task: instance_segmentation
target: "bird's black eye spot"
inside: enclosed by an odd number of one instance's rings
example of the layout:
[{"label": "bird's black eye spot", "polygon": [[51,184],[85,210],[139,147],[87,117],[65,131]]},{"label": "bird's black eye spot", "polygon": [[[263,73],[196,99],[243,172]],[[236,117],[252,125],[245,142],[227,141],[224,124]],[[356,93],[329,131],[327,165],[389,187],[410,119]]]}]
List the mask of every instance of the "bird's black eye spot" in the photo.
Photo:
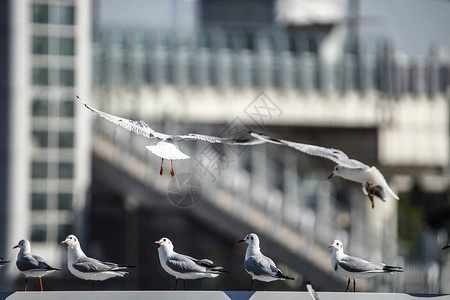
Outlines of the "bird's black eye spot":
[{"label": "bird's black eye spot", "polygon": [[252,240],[253,240],[253,237],[249,238]]}]

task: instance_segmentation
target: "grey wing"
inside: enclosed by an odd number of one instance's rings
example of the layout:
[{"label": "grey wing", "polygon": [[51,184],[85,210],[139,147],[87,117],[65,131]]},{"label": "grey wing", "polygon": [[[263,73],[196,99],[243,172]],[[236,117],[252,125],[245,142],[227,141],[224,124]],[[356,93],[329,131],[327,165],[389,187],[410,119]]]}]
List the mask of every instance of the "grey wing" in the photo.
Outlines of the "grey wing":
[{"label": "grey wing", "polygon": [[203,272],[207,271],[205,266],[202,266],[197,263],[190,258],[190,257],[182,255],[175,255],[166,261],[167,266],[176,272],[181,273],[199,272]]},{"label": "grey wing", "polygon": [[246,260],[244,262],[244,266],[247,271],[252,273],[257,276],[261,275],[276,276],[279,270],[278,269],[273,261],[269,258],[262,255],[262,256],[259,257],[251,256]]},{"label": "grey wing", "polygon": [[251,135],[255,137],[266,141],[274,144],[285,145],[294,149],[302,152],[309,155],[321,157],[326,158],[333,161],[338,164],[350,168],[368,168],[370,167],[356,160],[350,158],[341,150],[332,148],[328,148],[314,145],[300,143],[274,138],[260,133],[252,132]]},{"label": "grey wing", "polygon": [[207,142],[212,143],[219,143],[233,145],[255,145],[264,143],[265,141],[253,138],[247,138],[243,137],[235,138],[228,138],[212,136],[205,135],[193,133],[189,133],[184,135],[175,135],[170,138],[178,142],[185,140],[198,140]]},{"label": "grey wing", "polygon": [[26,271],[35,269],[39,269],[39,263],[34,256],[30,255],[24,255],[17,260],[16,264],[19,270],[22,271]]},{"label": "grey wing", "polygon": [[377,270],[382,270],[384,265],[382,264],[376,263],[372,263],[357,257],[347,256],[339,261],[338,264],[340,267],[349,272],[355,272],[353,273],[364,272],[369,272]]},{"label": "grey wing", "polygon": [[34,260],[35,258],[38,263],[38,268],[41,269],[51,269],[49,270],[53,269],[60,270],[55,268],[54,268],[47,263],[43,258],[39,256],[34,255],[33,254]]},{"label": "grey wing", "polygon": [[83,260],[79,260],[71,265],[77,270],[84,273],[96,272],[113,271],[114,269],[117,265],[115,264],[109,263],[105,263],[98,260],[91,258],[87,257]]},{"label": "grey wing", "polygon": [[87,108],[99,116],[109,121],[130,131],[143,136],[150,138],[154,138],[165,139],[170,136],[155,131],[151,128],[143,121],[136,121],[112,115],[94,108],[81,101],[81,99],[77,96],[78,100]]}]

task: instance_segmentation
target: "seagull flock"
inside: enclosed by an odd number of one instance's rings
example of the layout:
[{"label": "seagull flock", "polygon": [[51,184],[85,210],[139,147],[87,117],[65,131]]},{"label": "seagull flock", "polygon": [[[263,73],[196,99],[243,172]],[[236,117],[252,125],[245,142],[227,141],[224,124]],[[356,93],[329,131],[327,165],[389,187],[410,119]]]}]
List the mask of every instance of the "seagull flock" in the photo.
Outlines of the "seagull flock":
[{"label": "seagull flock", "polygon": [[[336,176],[362,184],[362,192],[368,197],[373,209],[375,197],[385,202],[388,198],[400,199],[389,186],[381,173],[375,166],[371,167],[359,161],[350,158],[341,150],[306,144],[279,139],[260,132],[249,132],[248,137],[238,138],[226,138],[193,133],[178,135],[172,135],[156,132],[143,121],[135,121],[112,115],[89,106],[76,96],[79,101],[87,108],[99,116],[132,132],[157,141],[156,145],[146,146],[149,151],[161,158],[160,176],[164,173],[163,164],[164,158],[171,161],[170,176],[175,176],[172,160],[189,159],[188,155],[179,150],[178,143],[187,140],[195,140],[232,145],[254,145],[261,144],[266,142],[289,147],[306,154],[329,159],[337,164],[328,178]],[[179,279],[183,281],[183,288],[186,289],[185,280],[190,280],[204,278],[215,278],[222,274],[227,272],[223,267],[217,266],[209,259],[197,259],[174,251],[174,245],[170,239],[164,237],[154,243],[159,244],[158,253],[162,269],[175,278],[175,291]],[[84,288],[85,291],[89,280],[92,284],[90,289],[93,290],[95,281],[102,281],[115,277],[123,277],[135,266],[127,266],[114,263],[101,261],[87,256],[81,248],[80,242],[75,235],[69,235],[61,243],[67,245],[67,268],[75,276],[85,281]],[[348,279],[346,293],[353,279],[353,291],[356,291],[356,279],[404,271],[402,267],[390,266],[383,263],[373,263],[357,257],[350,256],[344,253],[344,247],[342,241],[336,240],[331,244],[331,267],[339,275]],[[244,263],[245,270],[252,278],[249,290],[251,290],[255,280],[262,281],[266,291],[268,282],[279,280],[296,280],[286,275],[277,267],[273,260],[262,253],[260,247],[260,238],[254,233],[250,233],[238,242],[248,244],[245,254]],[[28,277],[38,277],[41,291],[43,291],[42,277],[61,269],[50,266],[42,257],[32,254],[30,242],[24,238],[14,248],[20,248],[17,258],[16,266],[26,277],[24,290],[27,290]],[[309,281],[306,285],[307,290],[313,299],[320,299]],[[9,262],[0,258],[0,268]],[[450,248],[449,244],[442,249]]]}]

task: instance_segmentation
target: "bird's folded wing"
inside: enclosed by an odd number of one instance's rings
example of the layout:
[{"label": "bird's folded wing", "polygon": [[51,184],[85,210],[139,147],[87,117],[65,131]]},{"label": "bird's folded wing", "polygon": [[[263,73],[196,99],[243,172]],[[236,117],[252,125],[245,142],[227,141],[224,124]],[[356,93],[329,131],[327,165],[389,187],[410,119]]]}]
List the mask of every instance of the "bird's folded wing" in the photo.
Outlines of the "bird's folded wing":
[{"label": "bird's folded wing", "polygon": [[73,267],[77,270],[84,273],[95,272],[114,271],[114,268],[118,265],[114,264],[113,265],[113,266],[106,264],[105,263],[95,259],[88,257],[80,261],[78,261],[72,264]]},{"label": "bird's folded wing", "polygon": [[381,264],[373,263],[367,261],[356,257],[348,256],[338,261],[338,265],[343,269],[349,272],[355,273],[368,272],[376,272],[382,270],[382,266]]},{"label": "bird's folded wing", "polygon": [[167,266],[173,270],[174,271],[180,273],[201,272],[205,272],[207,271],[205,266],[202,266],[198,264],[197,263],[186,256],[178,255],[180,256],[177,256],[167,260]]},{"label": "bird's folded wing", "polygon": [[130,131],[143,136],[150,138],[154,138],[165,139],[170,136],[155,131],[151,128],[143,121],[136,121],[112,115],[94,108],[81,101],[81,100],[77,95],[77,99],[87,108],[101,117],[109,121]]},{"label": "bird's folded wing", "polygon": [[30,255],[24,255],[18,259],[16,264],[18,268],[20,271],[24,271],[41,268],[39,265],[39,263],[34,256]]},{"label": "bird's folded wing", "polygon": [[262,255],[260,256],[251,256],[247,259],[244,262],[244,266],[247,271],[253,273],[253,274],[258,276],[265,275],[274,276],[277,274],[278,270],[275,265],[273,261],[269,258]]}]

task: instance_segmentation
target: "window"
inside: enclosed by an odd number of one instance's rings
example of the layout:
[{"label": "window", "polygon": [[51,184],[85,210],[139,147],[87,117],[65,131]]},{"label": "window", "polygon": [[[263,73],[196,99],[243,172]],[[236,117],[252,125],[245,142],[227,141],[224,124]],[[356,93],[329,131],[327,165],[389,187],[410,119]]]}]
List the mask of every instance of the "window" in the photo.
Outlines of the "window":
[{"label": "window", "polygon": [[60,132],[59,135],[59,148],[73,148],[74,146],[74,133],[72,132]]},{"label": "window", "polygon": [[33,101],[32,108],[32,112],[33,116],[48,116],[48,101],[43,99],[34,99]]},{"label": "window", "polygon": [[32,14],[33,23],[47,24],[52,23],[52,24],[73,25],[75,24],[75,10],[73,6],[61,6],[57,5],[37,4],[33,4]]},{"label": "window", "polygon": [[48,167],[47,163],[43,162],[33,162],[32,165],[32,178],[37,179],[47,178],[48,174]]},{"label": "window", "polygon": [[60,102],[60,116],[63,117],[74,117],[74,100],[65,101],[67,100],[65,100]]},{"label": "window", "polygon": [[46,210],[47,208],[47,195],[43,193],[33,193],[31,199],[31,206],[32,210]]},{"label": "window", "polygon": [[33,49],[32,47],[33,54],[48,54],[49,52],[49,41],[48,37],[34,36],[33,38],[32,45]]},{"label": "window", "polygon": [[33,147],[40,148],[47,148],[48,146],[48,132],[46,131],[33,131],[33,140],[32,138],[33,143]]},{"label": "window", "polygon": [[58,9],[59,20],[58,21],[59,24],[67,25],[71,25],[75,24],[75,18],[74,7],[72,6],[59,6]]},{"label": "window", "polygon": [[58,194],[58,210],[71,210],[72,208],[72,203],[73,195],[69,193],[62,193]]},{"label": "window", "polygon": [[64,163],[59,163],[58,169],[59,171],[59,178],[64,179],[69,179],[73,178],[74,169],[73,164],[73,163],[62,162]]},{"label": "window", "polygon": [[49,83],[49,70],[46,68],[33,68],[33,79],[32,77],[33,84],[38,85],[48,85]]},{"label": "window", "polygon": [[64,55],[73,56],[75,52],[75,46],[74,39],[72,38],[60,38],[59,41],[59,53],[57,54]]},{"label": "window", "polygon": [[74,72],[73,70],[69,70],[64,69],[60,70],[60,85],[63,86],[74,86]]},{"label": "window", "polygon": [[46,240],[46,225],[44,224],[34,224],[33,226],[32,224],[31,235],[31,239],[32,241],[43,242]]},{"label": "window", "polygon": [[49,6],[46,4],[33,4],[32,12],[33,14],[32,18],[34,23],[49,23],[49,9],[48,11]]}]

